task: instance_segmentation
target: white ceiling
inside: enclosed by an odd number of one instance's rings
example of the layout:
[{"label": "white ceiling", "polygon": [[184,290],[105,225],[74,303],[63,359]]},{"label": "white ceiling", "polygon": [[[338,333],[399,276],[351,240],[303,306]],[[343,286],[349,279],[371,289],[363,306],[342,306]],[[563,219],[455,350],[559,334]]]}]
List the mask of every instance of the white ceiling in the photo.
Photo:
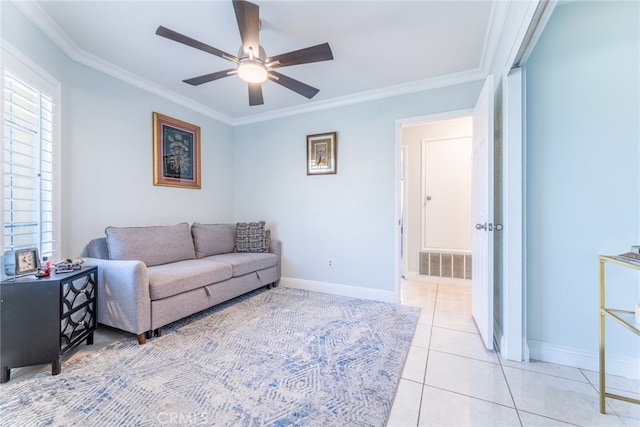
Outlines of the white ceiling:
[{"label": "white ceiling", "polygon": [[241,43],[231,0],[181,1],[23,1],[15,3],[32,21],[73,59],[228,123],[249,122],[305,110],[410,92],[485,77],[503,22],[505,3],[499,0],[350,1],[254,0],[260,7],[261,28],[259,41],[269,56],[328,42],[332,48],[334,60],[277,69],[282,73],[321,90],[311,101],[271,81],[263,83],[264,105],[249,107],[247,84],[232,76],[195,87],[182,82],[184,79],[234,67],[231,62],[156,35],[154,30],[161,25],[236,56]]}]

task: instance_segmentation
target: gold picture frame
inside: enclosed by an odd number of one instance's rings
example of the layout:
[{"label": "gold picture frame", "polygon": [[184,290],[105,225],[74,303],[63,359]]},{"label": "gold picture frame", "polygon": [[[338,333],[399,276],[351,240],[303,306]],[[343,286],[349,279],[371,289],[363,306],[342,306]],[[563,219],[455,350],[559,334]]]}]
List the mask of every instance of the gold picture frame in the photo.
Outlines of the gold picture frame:
[{"label": "gold picture frame", "polygon": [[307,175],[312,175],[337,174],[337,132],[328,132],[330,133],[316,134],[307,136]]},{"label": "gold picture frame", "polygon": [[201,155],[200,151],[201,141],[201,134],[200,127],[153,111],[153,185],[197,189],[201,189]]}]

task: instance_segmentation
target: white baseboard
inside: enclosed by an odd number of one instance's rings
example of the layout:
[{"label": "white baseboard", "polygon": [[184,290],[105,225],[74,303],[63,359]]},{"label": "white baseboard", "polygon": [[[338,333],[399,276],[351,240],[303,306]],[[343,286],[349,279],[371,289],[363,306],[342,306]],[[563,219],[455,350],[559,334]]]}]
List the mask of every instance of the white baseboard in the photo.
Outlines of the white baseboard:
[{"label": "white baseboard", "polygon": [[[529,340],[528,343],[530,359],[599,372],[599,354],[576,350],[571,348],[553,345],[537,341]],[[640,379],[640,373],[637,360],[629,358],[619,358],[607,356],[606,361],[606,374],[613,375],[634,379]]]},{"label": "white baseboard", "polygon": [[286,277],[282,277],[280,281],[280,286],[330,294],[386,302],[395,302],[395,295],[394,291],[386,291],[339,284],[313,281]]}]

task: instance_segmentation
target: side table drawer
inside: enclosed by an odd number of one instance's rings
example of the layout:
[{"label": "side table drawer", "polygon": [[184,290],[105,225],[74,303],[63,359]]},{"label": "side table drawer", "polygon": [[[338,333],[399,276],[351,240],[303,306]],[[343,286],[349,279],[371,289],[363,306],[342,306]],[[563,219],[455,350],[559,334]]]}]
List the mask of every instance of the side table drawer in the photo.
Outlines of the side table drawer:
[{"label": "side table drawer", "polygon": [[89,270],[82,276],[76,276],[68,280],[61,280],[60,285],[60,353],[63,354],[67,351],[86,338],[88,344],[93,344],[93,332],[97,326],[96,306],[97,284],[97,269]]}]

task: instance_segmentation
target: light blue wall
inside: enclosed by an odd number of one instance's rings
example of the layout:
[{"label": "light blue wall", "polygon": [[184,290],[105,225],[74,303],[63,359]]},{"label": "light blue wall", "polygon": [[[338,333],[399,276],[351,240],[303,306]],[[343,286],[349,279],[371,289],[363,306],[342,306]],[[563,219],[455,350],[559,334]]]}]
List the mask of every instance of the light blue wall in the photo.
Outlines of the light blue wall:
[{"label": "light blue wall", "polygon": [[[176,223],[181,221],[220,222],[232,220],[232,131],[231,127],[70,60],[9,2],[2,2],[2,37],[59,81],[62,85],[62,225],[62,256],[78,256],[89,239],[103,235],[105,227],[111,225],[127,226]],[[196,190],[154,186],[152,164],[152,115],[154,111],[200,126],[202,135],[202,190]]]},{"label": "light blue wall", "polygon": [[[396,119],[405,118],[472,108],[480,90],[480,83],[470,83],[451,87],[375,101],[238,127],[234,131],[234,217],[240,220],[265,219],[274,231],[275,236],[283,241],[283,277],[388,291],[394,290],[396,183]],[[306,176],[306,135],[334,131],[338,134],[338,173],[334,175]],[[334,268],[327,268],[328,258],[334,259]]]},{"label": "light blue wall", "polygon": [[[527,120],[527,188],[526,205],[527,225],[528,337],[538,349],[571,348],[573,352],[598,353],[598,254],[615,254],[627,251],[631,245],[640,243],[640,108],[640,4],[636,2],[570,2],[557,7],[526,66]],[[633,310],[635,302],[640,299],[637,274],[611,268],[608,302],[613,306]],[[637,357],[640,346],[635,336],[613,324],[608,342],[609,355],[614,358]]]}]

